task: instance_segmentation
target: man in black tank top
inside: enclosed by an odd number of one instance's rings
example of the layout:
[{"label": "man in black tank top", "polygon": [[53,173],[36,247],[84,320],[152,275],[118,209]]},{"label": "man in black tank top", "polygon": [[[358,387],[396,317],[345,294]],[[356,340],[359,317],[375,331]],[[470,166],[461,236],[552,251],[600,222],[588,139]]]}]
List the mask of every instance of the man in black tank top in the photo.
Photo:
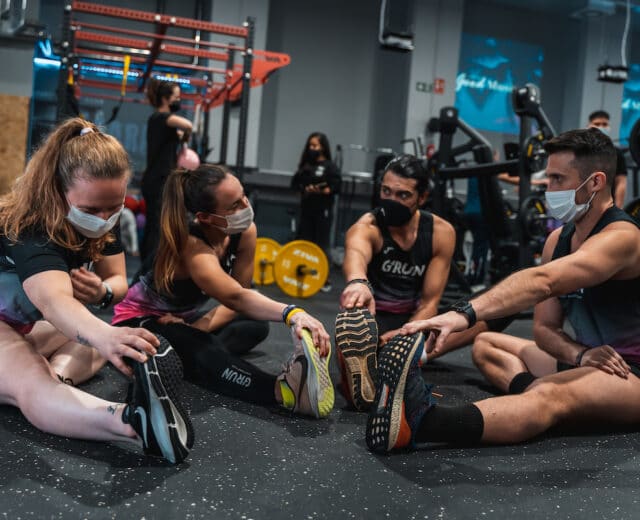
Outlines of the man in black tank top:
[{"label": "man in black tank top", "polygon": [[419,160],[411,155],[401,155],[388,164],[381,182],[381,206],[362,216],[347,232],[343,270],[347,284],[341,296],[340,304],[346,311],[339,314],[336,321],[336,340],[339,361],[343,370],[343,389],[347,398],[359,409],[366,409],[373,399],[378,335],[381,345],[390,340],[409,319],[423,319],[435,315],[442,294],[446,284],[455,244],[455,231],[448,222],[419,208],[426,202],[428,181],[427,173]]},{"label": "man in black tank top", "polygon": [[[412,322],[403,327],[404,336],[393,338],[380,356],[376,397],[367,426],[367,442],[371,450],[382,451],[429,442],[472,443],[515,443],[530,439],[559,424],[636,424],[640,422],[640,228],[613,204],[611,192],[617,154],[611,140],[596,128],[568,131],[544,145],[549,156],[546,174],[549,180],[547,199],[550,215],[566,223],[549,235],[543,253],[543,265],[516,272],[471,302],[458,302],[451,311],[434,318]],[[512,396],[495,397],[457,408],[436,406],[416,364],[425,331],[429,334],[424,347],[429,351],[441,349],[450,333],[466,329],[480,319],[496,318],[525,310],[535,305],[534,342],[493,333],[479,335],[474,346],[474,360],[491,383]],[[566,318],[573,331],[562,330]]]}]

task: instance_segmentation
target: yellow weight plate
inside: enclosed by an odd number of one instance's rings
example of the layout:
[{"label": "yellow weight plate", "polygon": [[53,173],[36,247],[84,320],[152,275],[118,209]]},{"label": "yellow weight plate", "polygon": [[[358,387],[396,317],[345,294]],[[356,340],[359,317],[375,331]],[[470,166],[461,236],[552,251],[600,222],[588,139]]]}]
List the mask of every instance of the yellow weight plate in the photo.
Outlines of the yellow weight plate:
[{"label": "yellow weight plate", "polygon": [[329,266],[327,258],[322,249],[314,243],[302,240],[297,240],[285,244],[281,249],[276,259],[274,266],[275,280],[282,291],[290,296],[300,298],[307,298],[317,293],[326,282],[329,272]]},{"label": "yellow weight plate", "polygon": [[257,285],[269,285],[275,283],[274,272],[274,262],[281,248],[279,243],[269,238],[261,237],[256,239],[256,248],[254,260],[253,282]]}]

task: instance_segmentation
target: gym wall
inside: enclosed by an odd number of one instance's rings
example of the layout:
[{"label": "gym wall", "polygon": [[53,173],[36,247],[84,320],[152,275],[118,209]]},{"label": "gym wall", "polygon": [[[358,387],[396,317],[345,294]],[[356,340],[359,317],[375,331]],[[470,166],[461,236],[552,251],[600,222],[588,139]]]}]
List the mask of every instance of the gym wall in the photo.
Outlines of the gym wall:
[{"label": "gym wall", "polygon": [[2,167],[0,171],[0,193],[4,193],[9,189],[15,178],[23,172],[26,160],[30,109],[30,96],[32,89],[32,67],[33,47],[32,43],[11,42],[3,39],[0,43],[0,67],[4,72],[0,76],[0,118],[2,122],[0,133],[0,163]]}]

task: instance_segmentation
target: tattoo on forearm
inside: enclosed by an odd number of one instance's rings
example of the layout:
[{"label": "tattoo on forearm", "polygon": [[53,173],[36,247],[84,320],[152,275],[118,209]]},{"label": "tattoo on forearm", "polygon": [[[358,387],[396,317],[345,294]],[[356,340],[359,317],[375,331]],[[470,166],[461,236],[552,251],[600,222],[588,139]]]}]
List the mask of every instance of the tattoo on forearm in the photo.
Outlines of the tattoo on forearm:
[{"label": "tattoo on forearm", "polygon": [[112,415],[115,415],[120,405],[118,404],[114,404],[116,405],[110,405],[107,407],[107,411]]},{"label": "tattoo on forearm", "polygon": [[87,346],[92,347],[92,346],[89,340],[80,335],[79,331],[76,336],[76,341],[81,344]]}]

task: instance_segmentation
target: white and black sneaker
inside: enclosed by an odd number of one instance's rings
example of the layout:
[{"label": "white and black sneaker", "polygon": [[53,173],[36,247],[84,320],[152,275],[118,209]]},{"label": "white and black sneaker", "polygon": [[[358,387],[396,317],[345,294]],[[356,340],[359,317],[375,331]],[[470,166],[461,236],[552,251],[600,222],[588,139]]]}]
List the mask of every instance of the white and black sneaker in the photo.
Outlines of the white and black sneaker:
[{"label": "white and black sneaker", "polygon": [[144,364],[132,360],[130,363],[134,370],[134,380],[130,384],[127,399],[127,405],[123,412],[122,421],[132,426],[142,440],[145,454],[162,457],[174,464],[181,462],[186,458],[193,445],[194,435],[190,418],[180,402],[180,393],[183,377],[182,364],[179,357],[166,338],[156,334],[160,342],[156,356],[150,356]]}]

